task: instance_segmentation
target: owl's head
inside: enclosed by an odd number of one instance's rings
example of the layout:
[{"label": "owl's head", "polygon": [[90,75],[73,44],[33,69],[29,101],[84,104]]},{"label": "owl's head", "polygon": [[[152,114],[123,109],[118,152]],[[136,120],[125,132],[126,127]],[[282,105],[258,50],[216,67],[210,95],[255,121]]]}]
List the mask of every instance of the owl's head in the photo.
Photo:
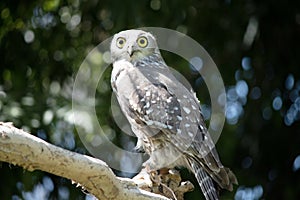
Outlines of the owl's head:
[{"label": "owl's head", "polygon": [[127,61],[136,61],[154,53],[159,53],[159,50],[154,36],[151,34],[147,32],[140,30],[125,30],[115,34],[112,40],[110,49],[111,51],[111,57],[113,62],[117,61],[118,60],[124,59]]}]

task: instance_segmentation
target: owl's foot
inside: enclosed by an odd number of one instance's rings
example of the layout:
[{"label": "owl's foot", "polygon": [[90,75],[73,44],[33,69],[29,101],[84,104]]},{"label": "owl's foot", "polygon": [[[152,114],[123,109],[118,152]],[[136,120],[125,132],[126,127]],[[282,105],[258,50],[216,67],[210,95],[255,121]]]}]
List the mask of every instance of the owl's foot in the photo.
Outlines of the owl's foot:
[{"label": "owl's foot", "polygon": [[183,182],[182,183],[180,174],[177,170],[173,169],[164,168],[157,170],[151,170],[147,164],[138,175],[133,178],[135,180],[141,180],[139,181],[144,183],[142,184],[138,184],[139,188],[165,196],[171,199],[178,200],[183,200],[183,197],[184,193],[191,191],[195,188],[194,187],[191,182],[187,181]]}]

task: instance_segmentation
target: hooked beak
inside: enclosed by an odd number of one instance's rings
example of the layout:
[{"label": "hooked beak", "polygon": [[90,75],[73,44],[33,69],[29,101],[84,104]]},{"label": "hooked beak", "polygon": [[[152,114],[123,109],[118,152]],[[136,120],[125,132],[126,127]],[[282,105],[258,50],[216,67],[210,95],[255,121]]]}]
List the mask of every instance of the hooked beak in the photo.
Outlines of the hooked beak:
[{"label": "hooked beak", "polygon": [[128,46],[127,48],[127,52],[130,57],[132,56],[133,52],[132,46]]},{"label": "hooked beak", "polygon": [[127,48],[127,52],[130,57],[132,57],[136,50],[134,46],[128,46]]}]

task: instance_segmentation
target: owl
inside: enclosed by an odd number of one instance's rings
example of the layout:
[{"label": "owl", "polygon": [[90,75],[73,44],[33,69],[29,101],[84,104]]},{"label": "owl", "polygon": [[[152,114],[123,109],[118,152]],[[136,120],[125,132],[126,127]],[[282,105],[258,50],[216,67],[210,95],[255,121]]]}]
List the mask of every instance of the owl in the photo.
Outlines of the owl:
[{"label": "owl", "polygon": [[237,184],[237,179],[230,169],[223,166],[219,158],[217,151],[205,125],[201,111],[200,104],[194,92],[186,87],[176,79],[162,57],[155,38],[151,33],[140,30],[127,30],[115,34],[112,40],[110,49],[113,68],[111,75],[111,85],[122,111],[130,124],[132,130],[138,139],[136,149],[145,151],[150,157],[144,164],[148,169],[155,170],[178,167],[184,167],[191,171],[195,176],[204,195],[207,200],[214,200],[219,199],[218,190],[220,188],[226,189],[232,191],[233,184]]}]

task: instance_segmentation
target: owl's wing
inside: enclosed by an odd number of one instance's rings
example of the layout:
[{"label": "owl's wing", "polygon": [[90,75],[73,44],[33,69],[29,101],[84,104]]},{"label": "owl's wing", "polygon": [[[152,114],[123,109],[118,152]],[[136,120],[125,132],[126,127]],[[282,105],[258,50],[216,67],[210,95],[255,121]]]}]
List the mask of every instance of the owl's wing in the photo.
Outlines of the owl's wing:
[{"label": "owl's wing", "polygon": [[129,105],[131,112],[131,117],[139,124],[143,123],[155,130],[160,130],[160,132],[157,131],[149,132],[147,136],[151,138],[153,133],[165,134],[165,142],[169,141],[185,155],[189,164],[190,170],[197,174],[191,163],[196,162],[200,166],[223,188],[232,190],[232,186],[231,182],[236,183],[235,177],[231,171],[223,166],[220,160],[214,144],[206,128],[200,111],[200,107],[198,101],[191,92],[187,93],[178,92],[169,90],[165,83],[153,83],[152,84],[140,85],[132,95],[132,97],[129,101]]},{"label": "owl's wing", "polygon": [[[149,75],[150,82],[144,82],[143,85],[136,83],[138,86],[129,101],[129,106],[131,110],[131,117],[134,118],[137,123],[143,123],[155,130],[161,130],[171,141],[173,143],[184,153],[194,155],[199,155],[199,159],[203,159],[203,165],[205,165],[212,170],[217,170],[222,165],[217,154],[214,149],[214,144],[209,136],[202,117],[201,115],[199,103],[194,94],[186,89],[181,83],[171,77],[164,77],[161,73],[151,72],[151,77],[159,77],[159,79],[151,79]],[[157,133],[156,131],[149,133],[148,137],[154,136],[150,134]]]}]

